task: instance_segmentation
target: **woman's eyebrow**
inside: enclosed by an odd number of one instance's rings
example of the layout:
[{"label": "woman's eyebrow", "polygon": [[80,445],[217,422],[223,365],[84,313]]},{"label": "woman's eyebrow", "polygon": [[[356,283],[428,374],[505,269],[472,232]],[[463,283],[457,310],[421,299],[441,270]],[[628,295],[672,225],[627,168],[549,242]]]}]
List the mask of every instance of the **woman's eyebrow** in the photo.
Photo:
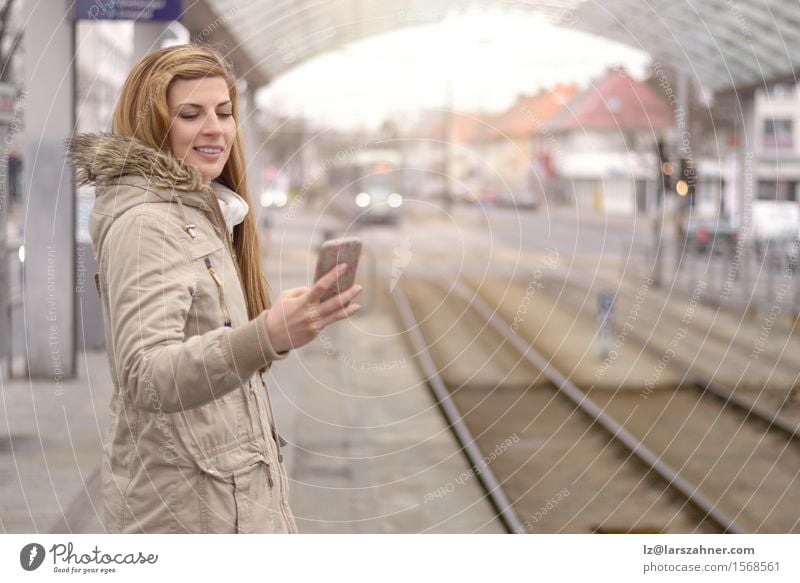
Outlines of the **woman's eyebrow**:
[{"label": "woman's eyebrow", "polygon": [[[191,107],[202,108],[203,106],[202,104],[187,102],[179,104],[175,105],[175,109],[186,106],[187,107]],[[219,107],[225,105],[231,104],[231,100],[227,100],[217,104],[216,107]]]}]

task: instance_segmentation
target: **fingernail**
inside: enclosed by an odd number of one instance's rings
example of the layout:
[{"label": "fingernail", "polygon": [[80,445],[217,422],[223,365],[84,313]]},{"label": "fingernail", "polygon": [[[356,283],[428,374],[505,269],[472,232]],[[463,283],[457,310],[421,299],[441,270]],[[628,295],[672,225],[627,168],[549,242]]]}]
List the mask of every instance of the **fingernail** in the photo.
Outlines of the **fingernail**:
[{"label": "fingernail", "polygon": [[363,286],[357,284],[357,285],[354,286],[354,289],[355,293],[358,293],[362,291],[363,290]]},{"label": "fingernail", "polygon": [[337,269],[340,271],[343,271],[347,266],[347,264],[345,263],[341,263],[337,265]]}]

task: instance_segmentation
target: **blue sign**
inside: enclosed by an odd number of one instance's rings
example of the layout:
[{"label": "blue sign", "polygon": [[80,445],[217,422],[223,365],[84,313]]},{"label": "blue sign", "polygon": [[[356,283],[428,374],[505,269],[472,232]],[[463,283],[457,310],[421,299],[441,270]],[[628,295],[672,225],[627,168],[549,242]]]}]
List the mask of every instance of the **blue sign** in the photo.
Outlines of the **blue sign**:
[{"label": "blue sign", "polygon": [[613,308],[613,303],[614,297],[613,293],[603,292],[598,294],[598,315],[601,320],[605,320]]},{"label": "blue sign", "polygon": [[80,20],[135,20],[140,22],[147,21],[171,21],[178,20],[182,13],[182,0],[75,0],[75,19]]},{"label": "blue sign", "polygon": [[596,338],[596,345],[601,358],[607,358],[610,354],[613,346],[614,322],[614,294],[607,292],[599,292],[597,298],[597,320],[598,330]]}]

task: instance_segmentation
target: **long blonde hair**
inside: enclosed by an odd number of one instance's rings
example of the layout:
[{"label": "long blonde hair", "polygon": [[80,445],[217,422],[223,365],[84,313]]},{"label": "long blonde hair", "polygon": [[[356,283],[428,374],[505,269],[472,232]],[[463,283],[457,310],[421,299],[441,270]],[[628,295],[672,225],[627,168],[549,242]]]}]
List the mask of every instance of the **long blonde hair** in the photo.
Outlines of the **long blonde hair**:
[{"label": "long blonde hair", "polygon": [[261,268],[261,258],[253,206],[247,190],[245,157],[242,138],[239,129],[239,114],[238,93],[232,67],[219,52],[209,47],[194,45],[180,45],[154,51],[141,59],[128,75],[117,103],[112,122],[112,131],[117,134],[134,137],[157,150],[169,153],[168,136],[170,118],[167,103],[167,93],[171,83],[176,79],[189,80],[213,77],[223,77],[229,89],[233,115],[237,128],[229,158],[220,176],[216,179],[242,196],[250,208],[243,222],[234,228],[233,236],[236,255],[242,277],[249,318],[253,318],[269,307],[268,284]]}]

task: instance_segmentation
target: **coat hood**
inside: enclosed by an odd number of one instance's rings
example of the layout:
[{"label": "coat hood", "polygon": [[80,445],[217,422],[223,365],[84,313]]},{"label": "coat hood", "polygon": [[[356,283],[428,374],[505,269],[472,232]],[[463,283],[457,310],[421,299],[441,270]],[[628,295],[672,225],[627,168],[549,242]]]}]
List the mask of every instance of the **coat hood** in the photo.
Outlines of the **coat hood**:
[{"label": "coat hood", "polygon": [[211,215],[210,219],[221,237],[224,223],[215,191],[197,171],[169,153],[157,150],[132,137],[106,133],[87,133],[74,136],[68,143],[68,155],[76,171],[77,185],[91,185],[95,186],[95,201],[90,222],[90,234],[98,251],[109,228],[122,214],[139,205],[147,203],[174,203],[178,197],[184,205],[197,207]]}]

